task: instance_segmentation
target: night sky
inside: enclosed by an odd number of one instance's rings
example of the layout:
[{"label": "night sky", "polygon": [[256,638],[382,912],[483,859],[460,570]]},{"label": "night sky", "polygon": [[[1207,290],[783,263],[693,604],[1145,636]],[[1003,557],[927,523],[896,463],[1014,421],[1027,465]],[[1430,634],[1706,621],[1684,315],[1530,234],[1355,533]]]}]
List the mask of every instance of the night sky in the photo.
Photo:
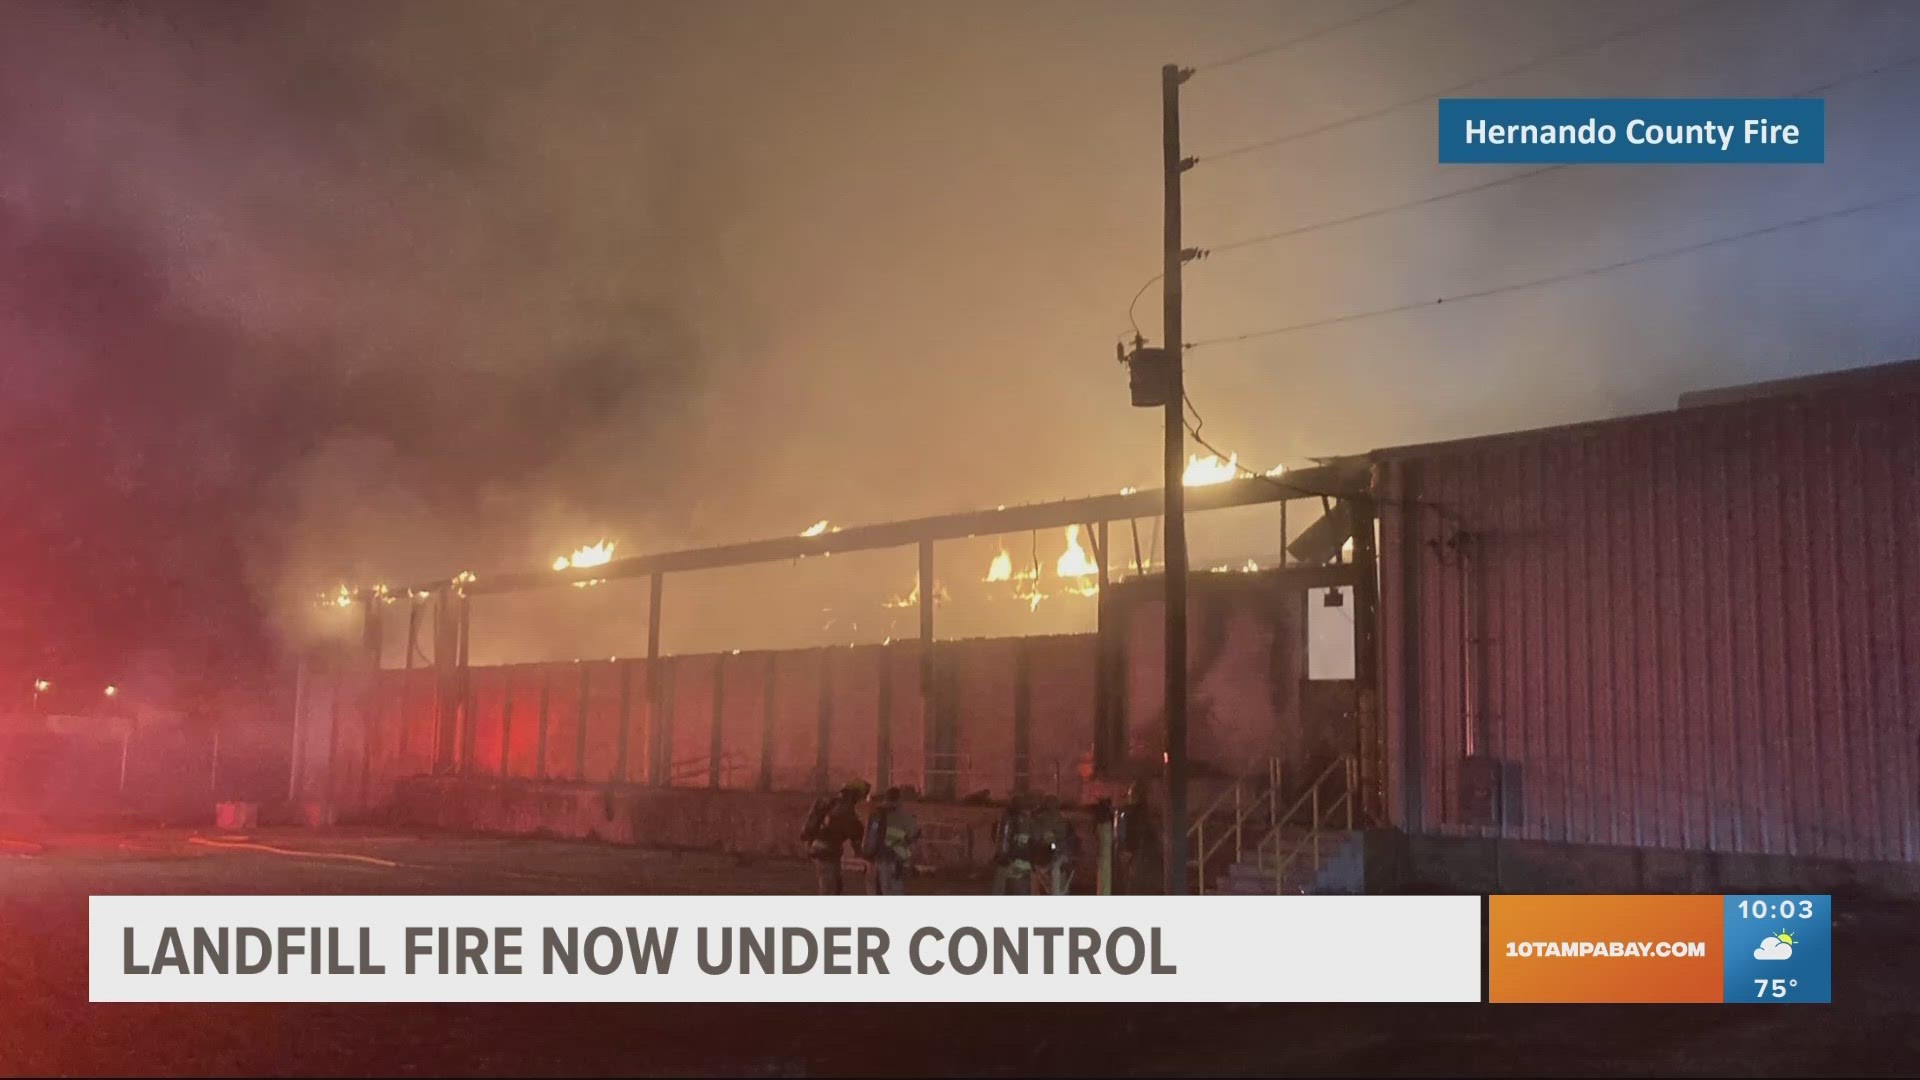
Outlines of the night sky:
[{"label": "night sky", "polygon": [[[575,545],[613,537],[623,554],[1116,489],[1155,482],[1156,416],[1129,409],[1112,342],[1129,329],[1127,301],[1159,269],[1159,64],[1200,65],[1187,93],[1189,243],[1221,249],[1189,271],[1188,339],[1206,341],[1578,271],[1915,190],[1911,118],[1920,96],[1920,6],[1894,2],[1609,4],[1420,0],[1288,48],[1209,70],[1207,65],[1388,7],[1387,0],[1291,3],[645,4],[7,4],[0,20],[0,678],[114,679],[159,688],[241,678],[298,642],[351,623],[312,604],[329,587],[541,566]],[[1256,464],[1664,408],[1686,390],[1920,354],[1918,200],[1536,289],[1208,346],[1191,354],[1189,383],[1209,439]],[[1527,170],[1434,165],[1434,95],[1789,96],[1828,86],[1826,166],[1567,169],[1404,210],[1374,212]],[[881,606],[911,581],[910,551],[692,583],[670,612],[671,650],[878,639],[913,621]],[[496,657],[632,650],[634,595],[617,588],[495,618]],[[1090,628],[1092,605],[982,604],[953,633]],[[1196,563],[1259,554],[1259,523],[1196,524]],[[1002,540],[943,548],[943,577],[970,588]],[[1060,537],[1006,537],[1015,557],[1052,564]],[[1158,333],[1157,292],[1135,313],[1148,336]],[[1351,223],[1231,246],[1349,216]]]}]

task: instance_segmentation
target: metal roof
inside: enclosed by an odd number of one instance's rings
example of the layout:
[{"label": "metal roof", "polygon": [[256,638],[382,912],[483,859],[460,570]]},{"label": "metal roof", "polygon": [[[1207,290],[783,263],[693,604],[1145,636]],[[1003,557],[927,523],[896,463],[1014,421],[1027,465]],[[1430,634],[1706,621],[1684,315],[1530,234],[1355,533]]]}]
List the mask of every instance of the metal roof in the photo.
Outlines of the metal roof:
[{"label": "metal roof", "polygon": [[[467,595],[493,594],[563,586],[585,580],[625,578],[661,573],[730,567],[903,546],[926,542],[1158,516],[1163,505],[1163,489],[1155,488],[1083,498],[965,512],[847,528],[811,536],[797,535],[726,545],[655,553],[619,559],[594,567],[474,575],[461,586]],[[1367,493],[1371,467],[1364,458],[1345,458],[1272,476],[1255,476],[1186,489],[1186,507],[1189,513],[1268,503],[1296,498],[1353,497]],[[410,591],[427,592],[447,588],[449,580],[414,585]]]}]

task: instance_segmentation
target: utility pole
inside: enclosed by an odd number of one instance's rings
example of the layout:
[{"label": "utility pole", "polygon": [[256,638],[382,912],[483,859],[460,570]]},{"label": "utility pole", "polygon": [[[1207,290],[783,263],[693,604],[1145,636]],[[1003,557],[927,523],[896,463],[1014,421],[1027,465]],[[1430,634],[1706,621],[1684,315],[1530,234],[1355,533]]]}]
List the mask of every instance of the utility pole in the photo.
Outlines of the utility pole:
[{"label": "utility pole", "polygon": [[1184,430],[1182,270],[1183,266],[1181,176],[1194,162],[1181,157],[1179,122],[1179,87],[1192,73],[1171,63],[1162,67],[1164,192],[1163,345],[1169,357],[1170,374],[1164,406],[1164,483],[1166,538],[1165,581],[1165,684],[1167,821],[1168,848],[1165,869],[1165,893],[1175,895],[1187,893],[1187,707],[1188,703],[1187,630],[1188,560],[1184,522]]}]

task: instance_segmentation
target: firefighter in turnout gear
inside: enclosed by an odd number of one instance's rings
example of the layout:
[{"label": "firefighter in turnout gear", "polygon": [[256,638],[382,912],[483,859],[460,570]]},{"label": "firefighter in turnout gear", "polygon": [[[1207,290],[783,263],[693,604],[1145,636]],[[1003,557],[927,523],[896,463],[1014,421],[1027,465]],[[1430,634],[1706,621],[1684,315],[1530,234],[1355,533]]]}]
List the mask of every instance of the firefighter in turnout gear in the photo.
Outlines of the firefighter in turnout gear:
[{"label": "firefighter in turnout gear", "polygon": [[1056,796],[1043,796],[1031,821],[1032,867],[1032,892],[1036,895],[1065,895],[1069,892],[1078,845],[1078,837],[1070,821],[1062,810],[1060,799]]},{"label": "firefighter in turnout gear", "polygon": [[815,867],[817,887],[820,894],[840,894],[844,888],[841,861],[844,847],[849,844],[858,845],[862,841],[863,829],[856,809],[870,790],[870,785],[856,779],[844,786],[836,795],[815,800],[800,836],[807,845],[807,852]]},{"label": "firefighter in turnout gear", "polygon": [[1030,891],[1029,879],[1033,875],[1031,814],[1027,797],[1017,795],[1012,798],[995,828],[996,849],[994,861],[995,868],[992,891],[994,895],[1012,895]]},{"label": "firefighter in turnout gear", "polygon": [[869,818],[861,853],[869,864],[869,892],[878,895],[905,895],[906,881],[913,871],[913,855],[920,831],[916,818],[906,804],[908,798],[901,788],[889,788],[879,799]]}]

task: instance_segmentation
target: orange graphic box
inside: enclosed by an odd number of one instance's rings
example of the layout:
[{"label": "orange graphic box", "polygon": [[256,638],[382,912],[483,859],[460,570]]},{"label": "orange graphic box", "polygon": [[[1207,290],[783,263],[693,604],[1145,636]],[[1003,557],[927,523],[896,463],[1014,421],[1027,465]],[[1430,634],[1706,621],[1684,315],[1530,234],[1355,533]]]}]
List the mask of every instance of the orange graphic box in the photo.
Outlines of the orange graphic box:
[{"label": "orange graphic box", "polygon": [[1490,1001],[1518,1003],[1723,1002],[1723,898],[1719,896],[1653,895],[1490,896],[1488,941]]}]

